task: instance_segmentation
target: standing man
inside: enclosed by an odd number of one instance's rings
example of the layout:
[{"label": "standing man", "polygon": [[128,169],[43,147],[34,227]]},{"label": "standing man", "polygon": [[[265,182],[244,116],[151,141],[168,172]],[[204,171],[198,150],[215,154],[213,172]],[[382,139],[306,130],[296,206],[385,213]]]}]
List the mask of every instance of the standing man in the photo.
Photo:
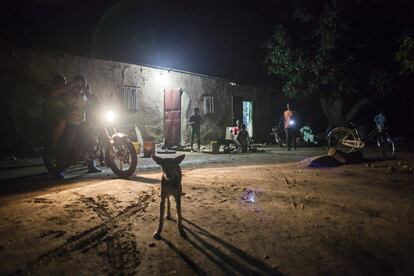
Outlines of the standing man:
[{"label": "standing man", "polygon": [[293,141],[293,147],[295,151],[296,149],[296,142],[295,131],[296,123],[293,117],[294,113],[290,108],[290,104],[287,104],[286,107],[287,109],[285,110],[283,115],[284,119],[284,126],[286,137],[286,142],[287,150],[290,151],[291,149],[291,141]]},{"label": "standing man", "polygon": [[67,110],[65,118],[66,123],[64,132],[62,135],[62,140],[61,142],[64,146],[59,154],[59,157],[57,161],[57,173],[55,176],[62,179],[64,178],[64,169],[66,165],[67,159],[69,159],[69,154],[70,154],[74,143],[81,129],[81,125],[84,121],[85,117],[86,97],[84,94],[84,90],[87,86],[87,82],[83,76],[78,75],[74,77],[73,82],[66,84],[63,94],[64,93],[67,105]]},{"label": "standing man", "polygon": [[50,151],[54,152],[61,137],[65,128],[66,123],[65,118],[65,113],[66,105],[65,100],[63,96],[56,93],[56,91],[62,90],[62,88],[66,86],[66,78],[62,75],[54,75],[52,82],[52,90],[49,92],[48,97],[44,104],[43,109],[43,115],[48,121],[48,126],[50,129],[48,135],[48,140]]},{"label": "standing man", "polygon": [[[94,145],[99,137],[99,130],[97,129],[98,117],[99,110],[100,104],[99,98],[90,90],[89,84],[87,84],[84,90],[84,94],[87,98],[85,109],[85,123],[82,128],[82,134],[83,138],[87,141],[88,146]],[[103,171],[97,167],[95,161],[92,157],[88,162],[88,173],[96,173]],[[103,160],[103,151],[102,150],[99,157],[102,164]]]},{"label": "standing man", "polygon": [[197,136],[198,150],[200,153],[200,126],[203,121],[201,116],[199,114],[199,108],[197,107],[194,108],[194,113],[190,116],[191,134],[191,152],[193,152],[194,151],[193,146],[194,140],[194,136]]}]

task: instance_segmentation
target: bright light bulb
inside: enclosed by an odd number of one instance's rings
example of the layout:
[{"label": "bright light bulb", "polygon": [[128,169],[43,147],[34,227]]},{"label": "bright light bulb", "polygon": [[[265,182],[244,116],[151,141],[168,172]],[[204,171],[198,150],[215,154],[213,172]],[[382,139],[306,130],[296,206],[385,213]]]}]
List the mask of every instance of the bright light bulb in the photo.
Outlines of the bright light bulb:
[{"label": "bright light bulb", "polygon": [[108,111],[105,115],[105,116],[107,120],[107,121],[112,122],[115,120],[115,113],[112,111]]}]

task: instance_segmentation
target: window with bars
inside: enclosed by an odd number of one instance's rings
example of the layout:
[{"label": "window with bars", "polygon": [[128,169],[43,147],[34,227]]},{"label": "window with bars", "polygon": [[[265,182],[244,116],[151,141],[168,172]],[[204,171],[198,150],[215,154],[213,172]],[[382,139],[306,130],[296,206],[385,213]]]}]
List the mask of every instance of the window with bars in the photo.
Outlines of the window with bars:
[{"label": "window with bars", "polygon": [[124,106],[127,110],[132,112],[136,112],[138,108],[138,89],[134,87],[123,87],[122,90],[123,90]]},{"label": "window with bars", "polygon": [[214,97],[212,96],[204,96],[204,114],[214,113]]}]

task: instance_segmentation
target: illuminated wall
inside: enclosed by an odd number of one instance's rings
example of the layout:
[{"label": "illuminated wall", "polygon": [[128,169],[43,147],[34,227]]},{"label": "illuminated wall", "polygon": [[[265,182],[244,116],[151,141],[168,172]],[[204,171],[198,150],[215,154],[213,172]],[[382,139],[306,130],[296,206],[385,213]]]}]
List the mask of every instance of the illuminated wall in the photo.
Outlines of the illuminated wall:
[{"label": "illuminated wall", "polygon": [[[6,53],[2,52],[1,70],[5,73],[2,77],[2,100],[6,101],[13,113],[13,117],[16,122],[16,131],[21,143],[35,143],[37,138],[41,135],[41,129],[35,125],[41,124],[41,107],[50,86],[50,81],[54,74],[63,74],[69,80],[79,74],[83,75],[88,81],[92,90],[109,108],[117,110],[122,113],[122,130],[127,131],[135,125],[141,130],[144,140],[159,142],[163,140],[163,90],[170,88],[181,88],[183,92],[181,132],[182,142],[189,142],[189,131],[187,121],[194,107],[199,106],[203,115],[204,97],[209,96],[214,97],[214,113],[205,114],[201,132],[203,142],[207,142],[224,136],[225,127],[232,125],[232,96],[239,94],[246,95],[253,100],[253,107],[255,134],[257,140],[265,139],[269,126],[268,109],[270,108],[269,97],[270,90],[261,89],[233,83],[227,80],[185,72],[90,58],[66,55],[41,54],[31,51],[14,51]],[[128,111],[124,103],[125,91],[135,91],[137,108],[135,112]]]}]

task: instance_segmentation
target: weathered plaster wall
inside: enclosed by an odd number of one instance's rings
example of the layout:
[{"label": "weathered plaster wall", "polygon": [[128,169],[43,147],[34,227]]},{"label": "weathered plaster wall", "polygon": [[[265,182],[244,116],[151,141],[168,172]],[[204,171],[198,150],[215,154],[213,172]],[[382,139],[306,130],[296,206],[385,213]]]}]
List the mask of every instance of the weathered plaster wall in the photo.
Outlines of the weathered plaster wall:
[{"label": "weathered plaster wall", "polygon": [[138,109],[136,113],[125,112],[122,114],[124,130],[137,125],[141,130],[144,140],[151,140],[157,142],[161,142],[163,138],[163,125],[164,89],[173,88],[181,88],[183,92],[182,103],[182,142],[189,142],[189,128],[187,121],[192,112],[194,107],[199,107],[203,115],[203,96],[214,96],[215,113],[204,115],[204,123],[201,130],[203,143],[224,136],[225,127],[232,124],[232,95],[243,95],[254,100],[254,134],[256,138],[262,136],[260,125],[267,120],[263,114],[269,104],[266,100],[266,91],[242,85],[233,85],[226,80],[187,73],[129,64],[118,62],[65,55],[46,55],[28,51],[18,51],[6,57],[7,62],[1,62],[2,72],[8,71],[8,79],[15,80],[5,88],[13,98],[13,111],[16,115],[16,123],[21,132],[34,132],[34,125],[27,127],[28,121],[24,118],[29,115],[36,120],[41,119],[41,105],[48,90],[52,76],[56,74],[64,74],[69,81],[76,75],[81,74],[88,80],[91,88],[103,102],[118,110],[126,110],[122,107],[123,101],[122,87],[136,87],[138,91]]}]

